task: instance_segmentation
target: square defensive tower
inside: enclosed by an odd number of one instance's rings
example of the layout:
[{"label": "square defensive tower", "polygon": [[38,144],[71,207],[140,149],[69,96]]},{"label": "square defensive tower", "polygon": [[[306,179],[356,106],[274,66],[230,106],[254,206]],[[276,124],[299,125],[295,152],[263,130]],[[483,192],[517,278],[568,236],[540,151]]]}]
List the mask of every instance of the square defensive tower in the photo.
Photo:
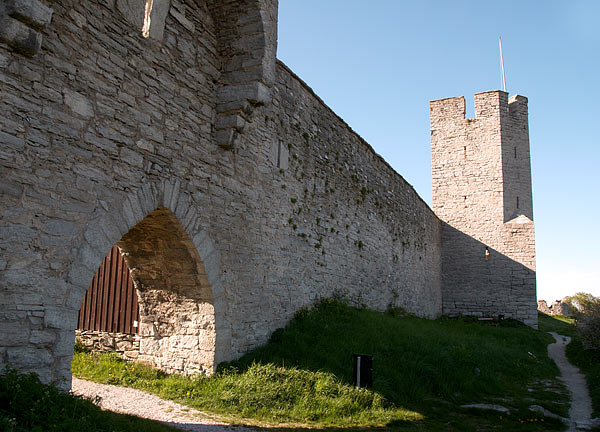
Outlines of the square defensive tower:
[{"label": "square defensive tower", "polygon": [[509,98],[505,91],[490,91],[475,94],[475,119],[465,118],[465,97],[443,99],[430,102],[432,165],[433,210],[442,221],[442,297],[444,314],[513,317],[535,327],[537,322],[534,231],[527,104],[527,98],[517,95]]}]

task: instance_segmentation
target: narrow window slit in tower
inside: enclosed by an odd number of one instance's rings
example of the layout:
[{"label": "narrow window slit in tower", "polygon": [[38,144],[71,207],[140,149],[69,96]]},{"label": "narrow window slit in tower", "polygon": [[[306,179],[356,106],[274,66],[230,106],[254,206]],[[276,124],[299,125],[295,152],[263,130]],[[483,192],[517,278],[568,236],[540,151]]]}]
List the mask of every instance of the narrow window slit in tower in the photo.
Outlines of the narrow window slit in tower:
[{"label": "narrow window slit in tower", "polygon": [[517,197],[516,200],[516,206],[518,210],[519,207],[519,197]]},{"label": "narrow window slit in tower", "polygon": [[517,156],[517,149],[515,145],[514,150],[514,157],[516,160]]},{"label": "narrow window slit in tower", "polygon": [[280,168],[282,167],[281,162],[282,141],[280,140],[278,141],[277,154],[277,167]]},{"label": "narrow window slit in tower", "polygon": [[467,148],[468,147],[464,146],[464,158],[466,161],[467,157]]},{"label": "narrow window slit in tower", "polygon": [[142,29],[142,35],[144,38],[148,38],[150,34],[151,15],[153,4],[153,0],[146,0],[145,10],[144,17],[144,21]]}]

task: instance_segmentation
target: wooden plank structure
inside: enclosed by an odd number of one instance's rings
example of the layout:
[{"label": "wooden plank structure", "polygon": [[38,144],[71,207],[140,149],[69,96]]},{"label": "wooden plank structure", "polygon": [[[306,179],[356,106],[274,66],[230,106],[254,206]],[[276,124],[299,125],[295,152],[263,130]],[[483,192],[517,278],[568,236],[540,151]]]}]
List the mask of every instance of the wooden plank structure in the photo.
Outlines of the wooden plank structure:
[{"label": "wooden plank structure", "polygon": [[104,259],[92,281],[81,304],[78,320],[78,329],[134,334],[138,334],[139,312],[139,306],[136,291],[127,265],[116,244]]}]

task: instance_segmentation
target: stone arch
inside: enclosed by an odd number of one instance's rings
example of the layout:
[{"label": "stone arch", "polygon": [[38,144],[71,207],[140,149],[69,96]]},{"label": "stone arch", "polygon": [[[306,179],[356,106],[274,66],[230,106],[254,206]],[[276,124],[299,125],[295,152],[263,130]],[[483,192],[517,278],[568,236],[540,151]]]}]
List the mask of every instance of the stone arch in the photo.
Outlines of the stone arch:
[{"label": "stone arch", "polygon": [[[103,202],[90,218],[81,237],[81,241],[68,271],[66,303],[63,308],[46,310],[46,322],[58,329],[62,336],[57,339],[61,346],[54,349],[55,358],[54,375],[59,385],[70,386],[70,363],[73,353],[74,332],[80,305],[91,280],[103,258],[113,245],[117,244],[124,253],[139,292],[139,300],[148,309],[144,311],[146,319],[140,321],[142,338],[146,337],[146,349],[140,348],[142,359],[149,360],[168,371],[201,372],[212,373],[229,352],[231,332],[225,322],[225,307],[219,253],[210,237],[200,226],[198,208],[179,180],[170,180],[144,185],[111,204]],[[178,297],[187,307],[186,319],[174,339],[163,332],[169,323],[164,320],[169,308],[161,313],[149,308],[150,302]],[[189,349],[196,346],[191,337],[208,336],[208,345],[189,355],[179,367],[165,357],[156,361],[145,355],[150,350],[158,348]],[[166,257],[151,251],[152,245],[162,242],[163,246],[170,242],[167,252],[188,262],[183,264],[165,263]],[[165,277],[177,271],[179,265],[187,268],[187,276],[171,281],[170,290],[158,285],[165,282]],[[201,287],[198,293],[190,295],[193,290],[190,274],[194,273]],[[213,317],[202,323],[199,317],[202,313]],[[190,313],[195,300],[197,304],[197,314]],[[202,329],[195,334],[191,329],[195,325]],[[150,233],[150,237],[146,237],[146,244],[140,243],[140,239]],[[185,313],[177,315],[180,320]]]}]

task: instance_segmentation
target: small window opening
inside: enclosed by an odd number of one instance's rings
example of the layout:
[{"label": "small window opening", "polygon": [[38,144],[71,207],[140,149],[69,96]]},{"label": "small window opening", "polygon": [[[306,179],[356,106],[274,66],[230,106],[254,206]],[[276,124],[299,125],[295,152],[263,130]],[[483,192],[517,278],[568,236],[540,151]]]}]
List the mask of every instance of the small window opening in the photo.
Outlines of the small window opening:
[{"label": "small window opening", "polygon": [[142,34],[144,38],[148,38],[150,35],[151,14],[153,5],[153,0],[146,0],[144,19],[144,21],[142,29]]},{"label": "small window opening", "polygon": [[284,140],[279,139],[276,145],[276,149],[275,162],[277,167],[282,171],[288,168],[289,164],[289,147],[282,141]]},{"label": "small window opening", "polygon": [[466,161],[467,157],[467,148],[468,147],[464,146],[464,158]]},{"label": "small window opening", "polygon": [[515,145],[514,150],[514,157],[516,160],[517,156],[517,149]]},{"label": "small window opening", "polygon": [[490,256],[489,248],[487,246],[485,249],[485,260],[488,261]]},{"label": "small window opening", "polygon": [[519,197],[517,197],[516,200],[516,206],[518,210],[519,207]]}]

